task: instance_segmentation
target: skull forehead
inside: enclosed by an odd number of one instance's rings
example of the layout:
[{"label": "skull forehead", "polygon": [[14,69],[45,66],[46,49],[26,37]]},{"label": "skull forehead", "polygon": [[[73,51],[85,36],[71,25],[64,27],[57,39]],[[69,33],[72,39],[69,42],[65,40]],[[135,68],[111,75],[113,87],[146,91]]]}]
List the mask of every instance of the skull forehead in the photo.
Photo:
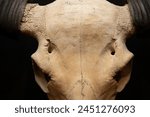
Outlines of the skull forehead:
[{"label": "skull forehead", "polygon": [[[114,5],[110,3],[105,0],[58,0],[48,6],[44,7],[44,10],[40,7],[42,10],[43,16],[40,24],[38,23],[34,27],[38,27],[34,32],[37,36],[39,43],[38,50],[34,53],[32,57],[41,70],[45,72],[52,77],[52,81],[48,82],[49,96],[50,97],[54,94],[56,99],[58,99],[59,95],[63,95],[63,98],[74,99],[94,99],[99,98],[104,99],[111,99],[115,96],[118,84],[113,78],[117,71],[124,67],[133,56],[130,52],[128,52],[125,46],[124,41],[128,33],[132,32],[133,27],[130,19],[130,15],[127,6],[120,7]],[[50,54],[48,52],[48,47],[52,45],[55,46]],[[117,54],[114,56],[111,55],[111,48],[114,48]],[[117,44],[119,47],[115,48],[114,41],[115,38]],[[38,16],[33,14],[32,20]],[[37,70],[34,74],[38,75]]]},{"label": "skull forehead", "polygon": [[[90,0],[85,1],[73,0],[66,0],[62,1],[60,0],[53,5],[51,6],[51,10],[49,10],[54,12],[46,12],[46,15],[50,17],[46,17],[46,30],[45,32],[52,42],[53,42],[57,45],[61,44],[61,46],[64,45],[77,44],[79,38],[86,41],[85,42],[85,43],[89,43],[91,46],[97,44],[99,41],[102,44],[110,42],[112,38],[116,38],[119,34],[120,38],[122,35],[122,39],[125,39],[124,35],[127,36],[127,33],[131,32],[133,27],[130,19],[130,15],[127,6],[123,7],[116,6],[110,3],[105,0],[99,0],[95,2]],[[98,45],[102,48],[103,46]]]},{"label": "skull forehead", "polygon": [[[62,2],[56,2],[56,4],[51,7],[51,11],[53,11],[54,12],[49,12],[48,10],[49,15],[50,15],[54,17],[48,18],[48,20],[52,20],[51,19],[60,23],[60,17],[62,22],[68,23],[64,25],[67,25],[70,21],[71,25],[73,23],[77,23],[81,24],[84,23],[84,24],[92,22],[98,22],[100,21],[99,18],[104,22],[108,22],[109,21],[114,20],[115,15],[117,8],[117,7],[110,3],[106,1],[104,2],[103,0],[95,2],[90,0],[87,0],[83,2],[82,2],[78,0],[73,0],[75,3],[70,4],[70,0],[65,0]],[[59,18],[59,21],[57,21],[57,18]],[[89,3],[88,1],[89,1],[91,2]],[[53,23],[55,23],[54,21]]]}]

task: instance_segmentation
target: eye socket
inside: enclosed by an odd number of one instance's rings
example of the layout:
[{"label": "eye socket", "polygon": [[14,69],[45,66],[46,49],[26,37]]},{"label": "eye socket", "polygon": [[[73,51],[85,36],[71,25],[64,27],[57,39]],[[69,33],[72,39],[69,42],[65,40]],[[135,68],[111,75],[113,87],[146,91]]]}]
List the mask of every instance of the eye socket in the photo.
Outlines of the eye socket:
[{"label": "eye socket", "polygon": [[109,2],[116,5],[121,6],[125,6],[123,5],[127,4],[127,0],[106,0]]}]

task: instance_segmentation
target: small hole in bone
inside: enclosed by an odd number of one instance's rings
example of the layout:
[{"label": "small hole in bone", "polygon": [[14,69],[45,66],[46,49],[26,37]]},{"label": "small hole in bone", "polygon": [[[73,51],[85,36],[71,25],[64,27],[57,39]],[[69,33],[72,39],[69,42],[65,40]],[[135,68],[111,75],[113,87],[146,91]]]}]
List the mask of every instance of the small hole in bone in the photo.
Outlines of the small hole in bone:
[{"label": "small hole in bone", "polygon": [[116,51],[115,50],[116,46],[116,42],[115,44],[116,40],[115,38],[112,38],[112,41],[109,48],[110,48],[110,51],[111,55],[115,55]]},{"label": "small hole in bone", "polygon": [[52,53],[53,49],[55,48],[55,44],[54,44],[48,39],[47,38],[48,44],[48,52],[51,53]]},{"label": "small hole in bone", "polygon": [[115,55],[115,51],[113,51],[112,50],[111,55]]},{"label": "small hole in bone", "polygon": [[116,53],[114,49],[112,47],[111,51],[111,55],[115,55],[115,53]]}]

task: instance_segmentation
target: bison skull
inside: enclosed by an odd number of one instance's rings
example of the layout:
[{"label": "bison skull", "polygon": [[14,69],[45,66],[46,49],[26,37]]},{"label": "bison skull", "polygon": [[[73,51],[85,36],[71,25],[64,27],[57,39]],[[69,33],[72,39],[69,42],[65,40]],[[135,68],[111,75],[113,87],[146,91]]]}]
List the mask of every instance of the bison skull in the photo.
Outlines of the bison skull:
[{"label": "bison skull", "polygon": [[38,49],[32,56],[35,75],[36,80],[39,85],[48,95],[49,99],[115,99],[116,94],[122,90],[125,86],[130,78],[131,68],[131,61],[133,54],[129,52],[126,46],[126,40],[128,36],[132,34],[134,30],[129,12],[127,5],[122,6],[118,6],[111,3],[105,0],[57,0],[50,4],[44,6],[40,6],[37,4],[28,4],[25,10],[25,13],[21,25],[21,31],[24,32],[29,33],[38,39]]}]

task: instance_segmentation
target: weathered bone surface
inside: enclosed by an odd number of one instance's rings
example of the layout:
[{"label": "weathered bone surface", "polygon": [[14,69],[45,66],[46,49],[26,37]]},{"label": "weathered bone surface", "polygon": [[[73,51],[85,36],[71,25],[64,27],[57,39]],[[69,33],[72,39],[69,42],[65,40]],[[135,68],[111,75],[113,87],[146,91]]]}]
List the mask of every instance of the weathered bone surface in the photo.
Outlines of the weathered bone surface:
[{"label": "weathered bone surface", "polygon": [[29,33],[37,38],[39,44],[36,52],[32,56],[36,80],[39,85],[48,95],[49,99],[115,99],[116,93],[122,91],[125,86],[129,80],[131,71],[131,60],[134,55],[130,52],[128,50],[125,43],[128,36],[134,32],[134,29],[128,9],[128,5],[122,6],[117,6],[105,0],[57,0],[49,5],[41,6],[34,4],[35,5],[28,4],[26,8],[24,16],[22,20],[21,31],[27,33]]}]

